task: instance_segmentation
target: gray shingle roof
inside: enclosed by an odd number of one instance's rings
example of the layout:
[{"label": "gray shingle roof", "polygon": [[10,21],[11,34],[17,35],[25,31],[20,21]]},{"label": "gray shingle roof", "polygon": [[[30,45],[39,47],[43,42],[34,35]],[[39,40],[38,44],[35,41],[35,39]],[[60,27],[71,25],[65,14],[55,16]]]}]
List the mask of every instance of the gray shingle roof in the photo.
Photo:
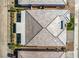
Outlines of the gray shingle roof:
[{"label": "gray shingle roof", "polygon": [[[28,12],[39,24],[43,27],[42,30],[39,31],[41,32],[37,31],[36,29],[33,31],[38,32],[39,32],[39,33],[30,40],[31,41],[26,44],[28,46],[65,46],[66,44],[66,39],[67,41],[66,36],[66,28],[64,25],[63,29],[61,29],[61,27],[60,22],[63,21],[65,26],[66,23],[67,21],[65,17],[64,16],[64,15],[67,16],[67,14],[69,15],[69,13],[66,13],[69,11],[67,10],[27,10],[26,14]],[[69,18],[71,16],[66,17]],[[34,27],[30,28],[32,29],[33,28],[34,29]],[[41,28],[36,27],[39,29]],[[29,29],[28,31],[30,32]],[[29,36],[31,35],[30,33]],[[26,18],[28,18],[27,16]],[[37,26],[36,24],[35,26]]]},{"label": "gray shingle roof", "polygon": [[45,5],[65,5],[67,2],[67,0],[18,0],[18,4],[23,5],[33,4],[34,6],[34,4],[39,5],[43,4],[43,5],[47,4]]}]

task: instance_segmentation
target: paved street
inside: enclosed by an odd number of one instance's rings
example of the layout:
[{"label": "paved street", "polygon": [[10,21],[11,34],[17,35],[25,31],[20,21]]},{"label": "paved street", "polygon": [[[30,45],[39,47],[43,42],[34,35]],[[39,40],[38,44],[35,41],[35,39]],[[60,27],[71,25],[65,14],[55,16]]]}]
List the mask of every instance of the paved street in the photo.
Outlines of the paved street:
[{"label": "paved street", "polygon": [[0,58],[5,57],[3,58],[7,57],[7,0],[0,0]]}]

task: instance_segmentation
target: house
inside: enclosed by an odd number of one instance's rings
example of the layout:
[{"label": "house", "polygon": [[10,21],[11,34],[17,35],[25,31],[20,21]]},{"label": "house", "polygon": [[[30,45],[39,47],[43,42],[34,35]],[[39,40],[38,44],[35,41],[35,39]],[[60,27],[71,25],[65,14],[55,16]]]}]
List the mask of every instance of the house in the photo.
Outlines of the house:
[{"label": "house", "polygon": [[53,49],[47,49],[49,50],[43,49],[31,49],[21,48],[17,48],[19,49],[15,49],[14,53],[16,58],[60,58],[65,57],[65,53],[63,51],[59,52],[53,51]]},{"label": "house", "polygon": [[[27,10],[25,11],[21,11],[21,12],[19,15],[17,12],[16,17],[17,15],[16,24],[16,43],[21,44],[19,45],[30,46],[66,46],[67,37],[66,36],[66,30],[67,32],[65,24],[66,25],[70,20],[70,12],[67,10]],[[19,20],[18,18],[19,16]]]},{"label": "house", "polygon": [[67,0],[15,0],[16,3],[14,4],[21,6],[29,6],[27,7],[36,6],[65,6],[67,4]]}]

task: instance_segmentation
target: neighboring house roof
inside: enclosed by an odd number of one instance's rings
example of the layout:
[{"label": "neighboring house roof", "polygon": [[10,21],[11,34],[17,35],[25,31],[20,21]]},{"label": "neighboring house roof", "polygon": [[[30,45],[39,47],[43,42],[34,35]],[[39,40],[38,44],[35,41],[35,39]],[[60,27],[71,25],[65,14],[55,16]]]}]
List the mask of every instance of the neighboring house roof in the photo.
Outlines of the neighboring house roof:
[{"label": "neighboring house roof", "polygon": [[49,51],[18,51],[18,58],[61,58],[65,57],[65,52],[61,52]]},{"label": "neighboring house roof", "polygon": [[25,6],[26,5],[33,5],[38,6],[39,5],[43,5],[56,6],[61,6],[67,4],[67,0],[18,0],[18,4],[21,5]]},{"label": "neighboring house roof", "polygon": [[[23,12],[22,10],[21,14],[23,15],[22,18],[21,19],[25,19],[25,24],[22,26],[26,25],[25,26],[24,30],[25,28],[25,34],[21,34],[24,35],[25,35],[25,40],[26,42],[22,44],[25,44],[27,46],[66,46],[66,40],[67,42],[66,33],[66,29],[65,25],[68,21],[69,23],[70,18],[70,14],[68,10],[28,10]],[[62,26],[64,26],[62,30],[61,28],[61,21],[63,21],[64,25]],[[19,30],[17,26],[17,32]],[[25,41],[23,39],[20,41]],[[26,17],[24,18],[23,17],[24,15]]]}]

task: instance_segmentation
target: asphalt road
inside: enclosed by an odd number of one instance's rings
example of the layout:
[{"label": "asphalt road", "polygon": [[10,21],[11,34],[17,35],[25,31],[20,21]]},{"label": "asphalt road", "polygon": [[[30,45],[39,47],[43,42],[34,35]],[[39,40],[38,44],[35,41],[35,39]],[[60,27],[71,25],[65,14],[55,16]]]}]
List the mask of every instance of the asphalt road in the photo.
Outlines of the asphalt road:
[{"label": "asphalt road", "polygon": [[0,0],[0,58],[2,58],[5,57],[3,58],[7,57],[7,0]]}]

